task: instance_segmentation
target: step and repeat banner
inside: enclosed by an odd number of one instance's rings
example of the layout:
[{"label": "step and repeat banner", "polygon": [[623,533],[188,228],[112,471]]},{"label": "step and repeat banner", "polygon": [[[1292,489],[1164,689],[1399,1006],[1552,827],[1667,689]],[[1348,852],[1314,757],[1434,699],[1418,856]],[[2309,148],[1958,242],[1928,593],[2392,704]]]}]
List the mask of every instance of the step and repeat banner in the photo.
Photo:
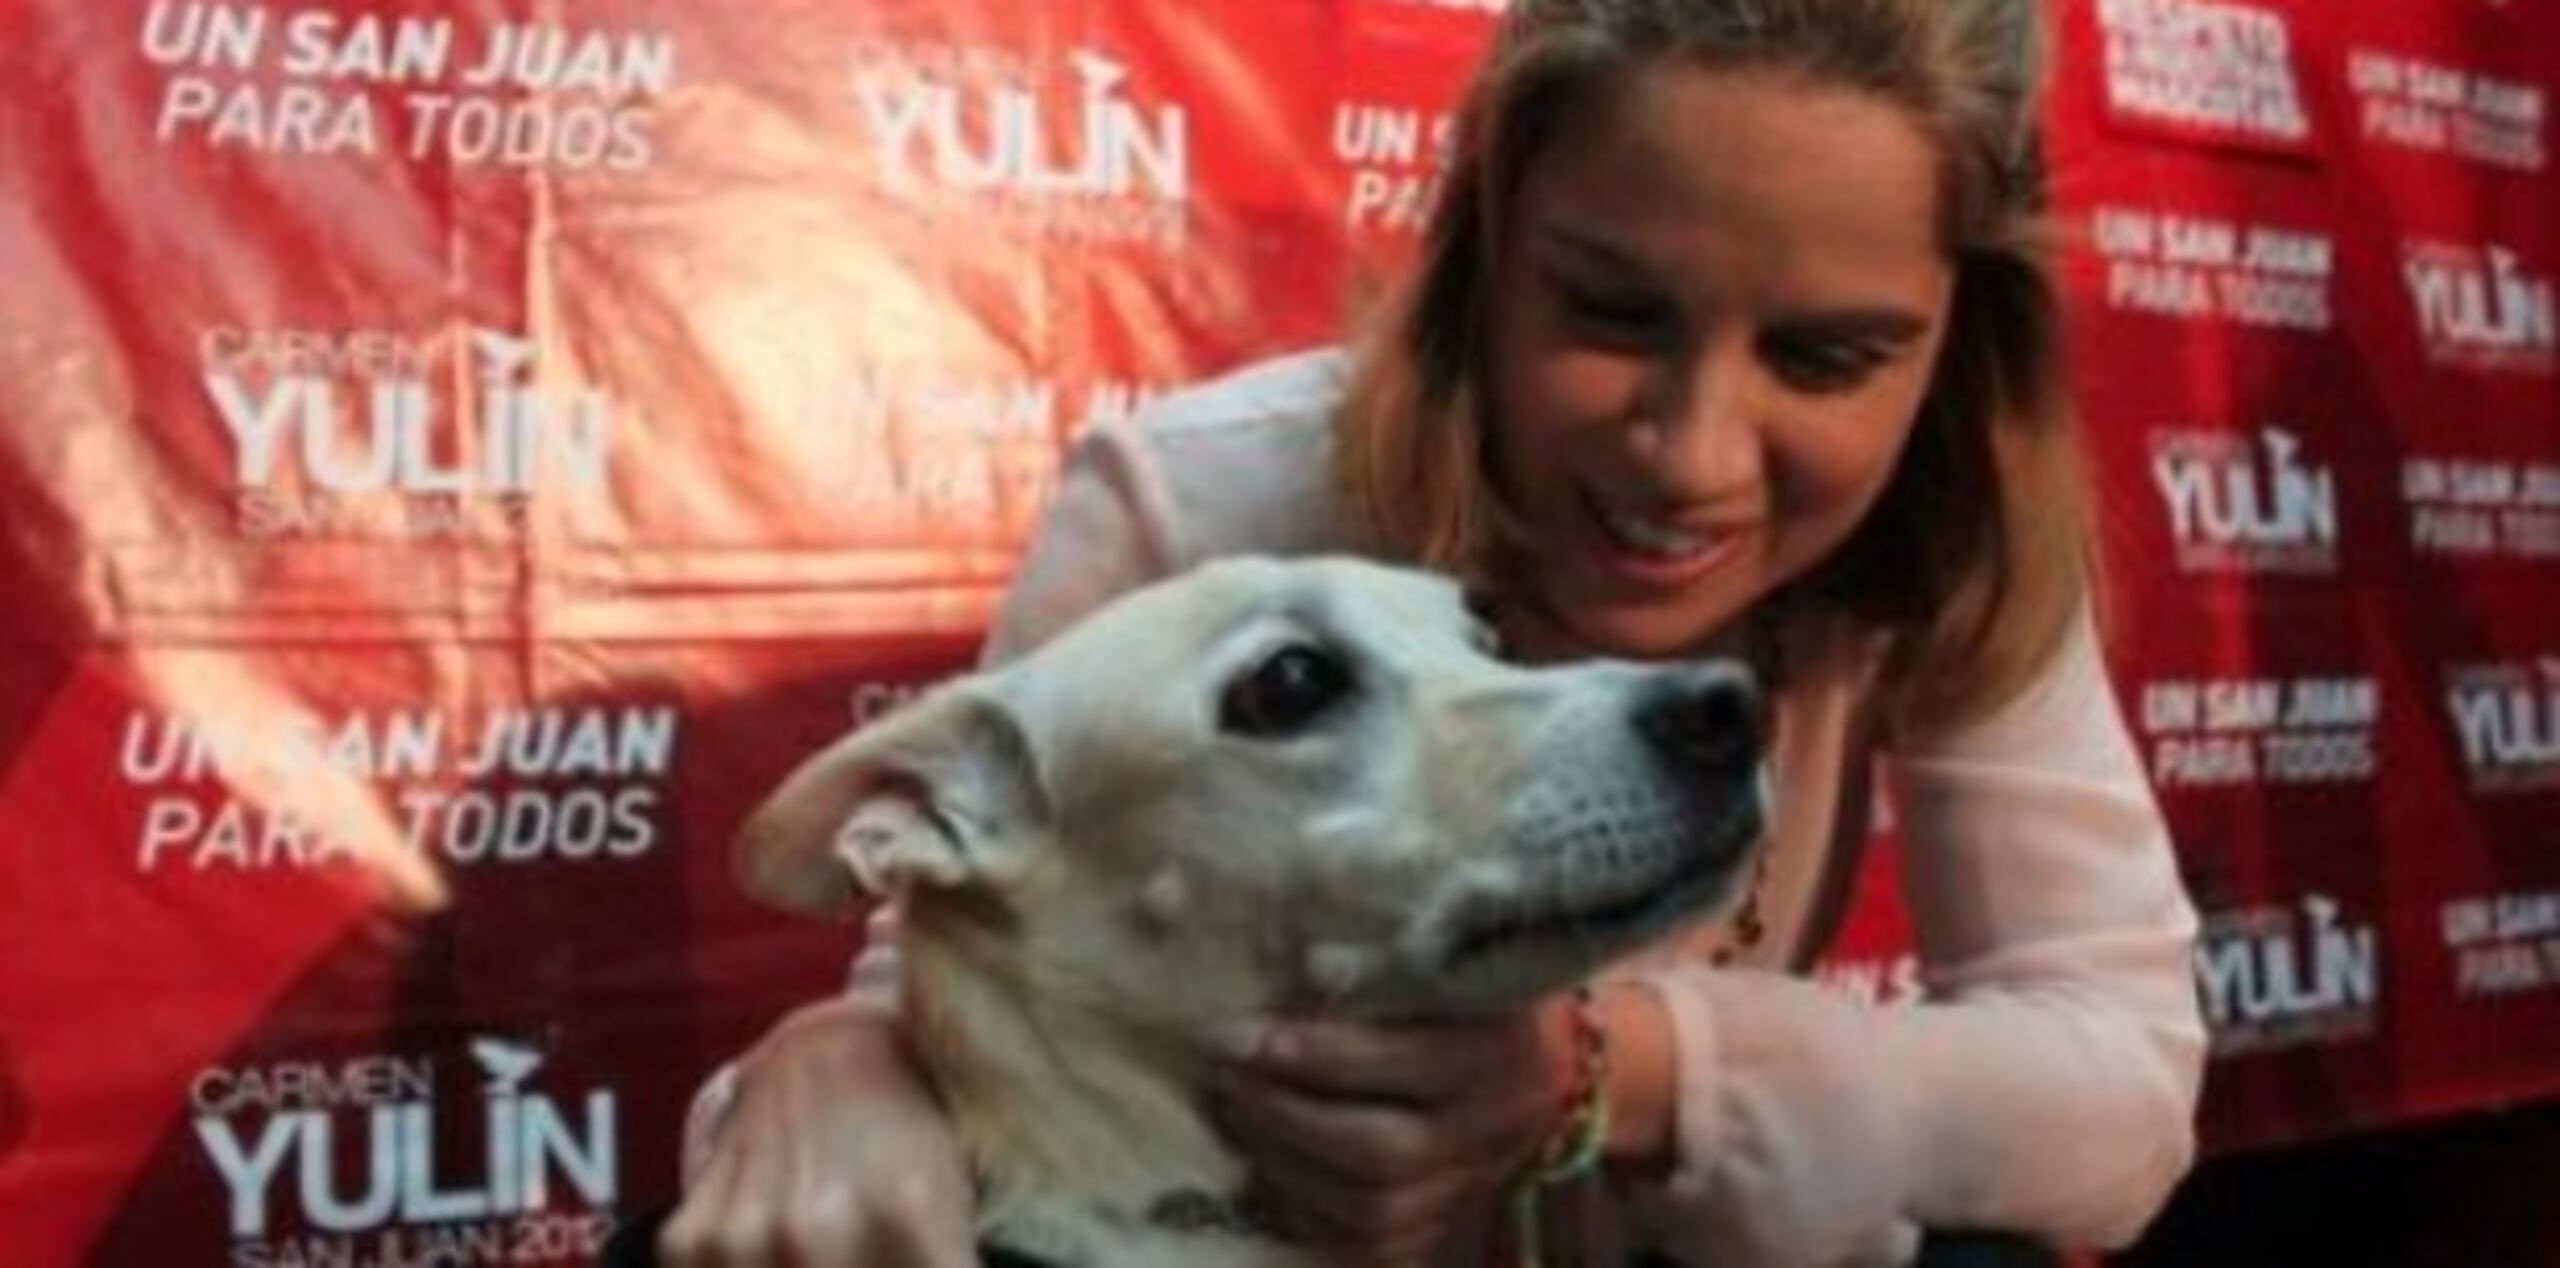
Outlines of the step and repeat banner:
[{"label": "step and repeat banner", "polygon": [[[453,1265],[581,1262],[622,1213],[671,1194],[679,1121],[693,1086],[791,1004],[837,987],[857,935],[753,910],[729,885],[724,845],[743,811],[803,753],[965,667],[1073,434],[1190,379],[1329,339],[1412,254],[1460,85],[1499,0],[728,0],[14,0],[0,18],[0,1258],[15,1264]],[[2560,189],[2551,167],[2560,11],[2537,0],[2056,0],[2064,62],[2052,103],[2052,156],[2084,409],[2107,528],[2118,682],[2208,919],[2196,975],[2218,1033],[2206,1129],[2217,1148],[2269,1146],[2560,1093]],[[1922,992],[1891,886],[1892,811],[1879,806],[1870,880],[1824,978],[1881,1008]]]}]

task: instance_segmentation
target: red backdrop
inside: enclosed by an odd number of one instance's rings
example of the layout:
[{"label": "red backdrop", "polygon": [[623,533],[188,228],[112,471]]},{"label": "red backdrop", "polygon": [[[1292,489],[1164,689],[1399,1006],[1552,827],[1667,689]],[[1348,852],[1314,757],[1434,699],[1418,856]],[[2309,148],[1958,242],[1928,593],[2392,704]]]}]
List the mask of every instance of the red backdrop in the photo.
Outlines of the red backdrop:
[{"label": "red backdrop", "polygon": [[[0,9],[0,1144],[0,1242],[11,1264],[575,1262],[623,1208],[665,1197],[689,1089],[787,1004],[833,988],[854,938],[755,912],[730,891],[722,847],[738,816],[797,755],[963,665],[1074,431],[1175,383],[1325,338],[1412,250],[1454,90],[1486,35],[1494,0],[1077,0],[1070,2],[19,0]],[[2284,1142],[2560,1090],[2560,335],[2560,185],[2550,168],[2560,12],[2531,0],[2064,0],[2051,140],[2083,405],[2108,532],[2119,687],[2172,814],[2209,933],[2196,967],[2219,1034],[2206,1129],[2218,1149]],[[1873,883],[1826,976],[1882,1007],[1915,993],[1902,917]]]}]

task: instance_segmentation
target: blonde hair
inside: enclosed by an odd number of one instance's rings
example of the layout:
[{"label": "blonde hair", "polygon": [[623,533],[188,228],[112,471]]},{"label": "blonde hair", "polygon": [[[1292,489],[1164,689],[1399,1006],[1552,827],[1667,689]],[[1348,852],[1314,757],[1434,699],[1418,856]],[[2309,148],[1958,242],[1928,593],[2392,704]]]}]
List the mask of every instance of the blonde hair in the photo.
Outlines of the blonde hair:
[{"label": "blonde hair", "polygon": [[2033,0],[1515,0],[1463,105],[1446,179],[1416,270],[1389,299],[1360,346],[1340,417],[1334,476],[1349,530],[1378,552],[1500,587],[1506,518],[1486,475],[1480,368],[1504,219],[1529,167],[1583,106],[1660,64],[1773,69],[1875,96],[1907,112],[1941,155],[1942,238],[1957,275],[1945,340],[1910,439],[1877,505],[1837,553],[1766,602],[1778,644],[1821,627],[1890,634],[1880,704],[1900,729],[1947,727],[1996,708],[2042,668],[2075,618],[2091,577],[2087,495],[2062,375],[2059,300],[2048,268],[2035,114],[2041,37]]}]

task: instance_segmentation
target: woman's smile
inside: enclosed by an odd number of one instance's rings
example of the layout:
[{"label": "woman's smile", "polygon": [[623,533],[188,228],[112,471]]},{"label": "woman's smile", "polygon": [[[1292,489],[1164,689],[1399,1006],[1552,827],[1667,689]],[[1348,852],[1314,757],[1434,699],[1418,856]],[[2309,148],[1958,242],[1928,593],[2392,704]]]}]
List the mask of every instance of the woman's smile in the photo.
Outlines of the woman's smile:
[{"label": "woman's smile", "polygon": [[1675,590],[1695,584],[1740,555],[1746,541],[1745,530],[1735,527],[1688,525],[1621,508],[1586,490],[1583,497],[1594,564],[1638,587]]}]

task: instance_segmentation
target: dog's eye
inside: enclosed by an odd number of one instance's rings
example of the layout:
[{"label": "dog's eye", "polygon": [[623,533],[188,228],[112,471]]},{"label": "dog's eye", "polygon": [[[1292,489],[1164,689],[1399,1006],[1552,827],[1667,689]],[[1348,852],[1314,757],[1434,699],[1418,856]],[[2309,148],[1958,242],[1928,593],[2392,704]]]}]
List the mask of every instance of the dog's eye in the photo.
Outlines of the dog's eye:
[{"label": "dog's eye", "polygon": [[1253,737],[1276,738],[1298,733],[1350,695],[1354,685],[1348,667],[1339,657],[1317,648],[1300,645],[1283,648],[1228,686],[1220,701],[1220,725],[1223,730]]}]

